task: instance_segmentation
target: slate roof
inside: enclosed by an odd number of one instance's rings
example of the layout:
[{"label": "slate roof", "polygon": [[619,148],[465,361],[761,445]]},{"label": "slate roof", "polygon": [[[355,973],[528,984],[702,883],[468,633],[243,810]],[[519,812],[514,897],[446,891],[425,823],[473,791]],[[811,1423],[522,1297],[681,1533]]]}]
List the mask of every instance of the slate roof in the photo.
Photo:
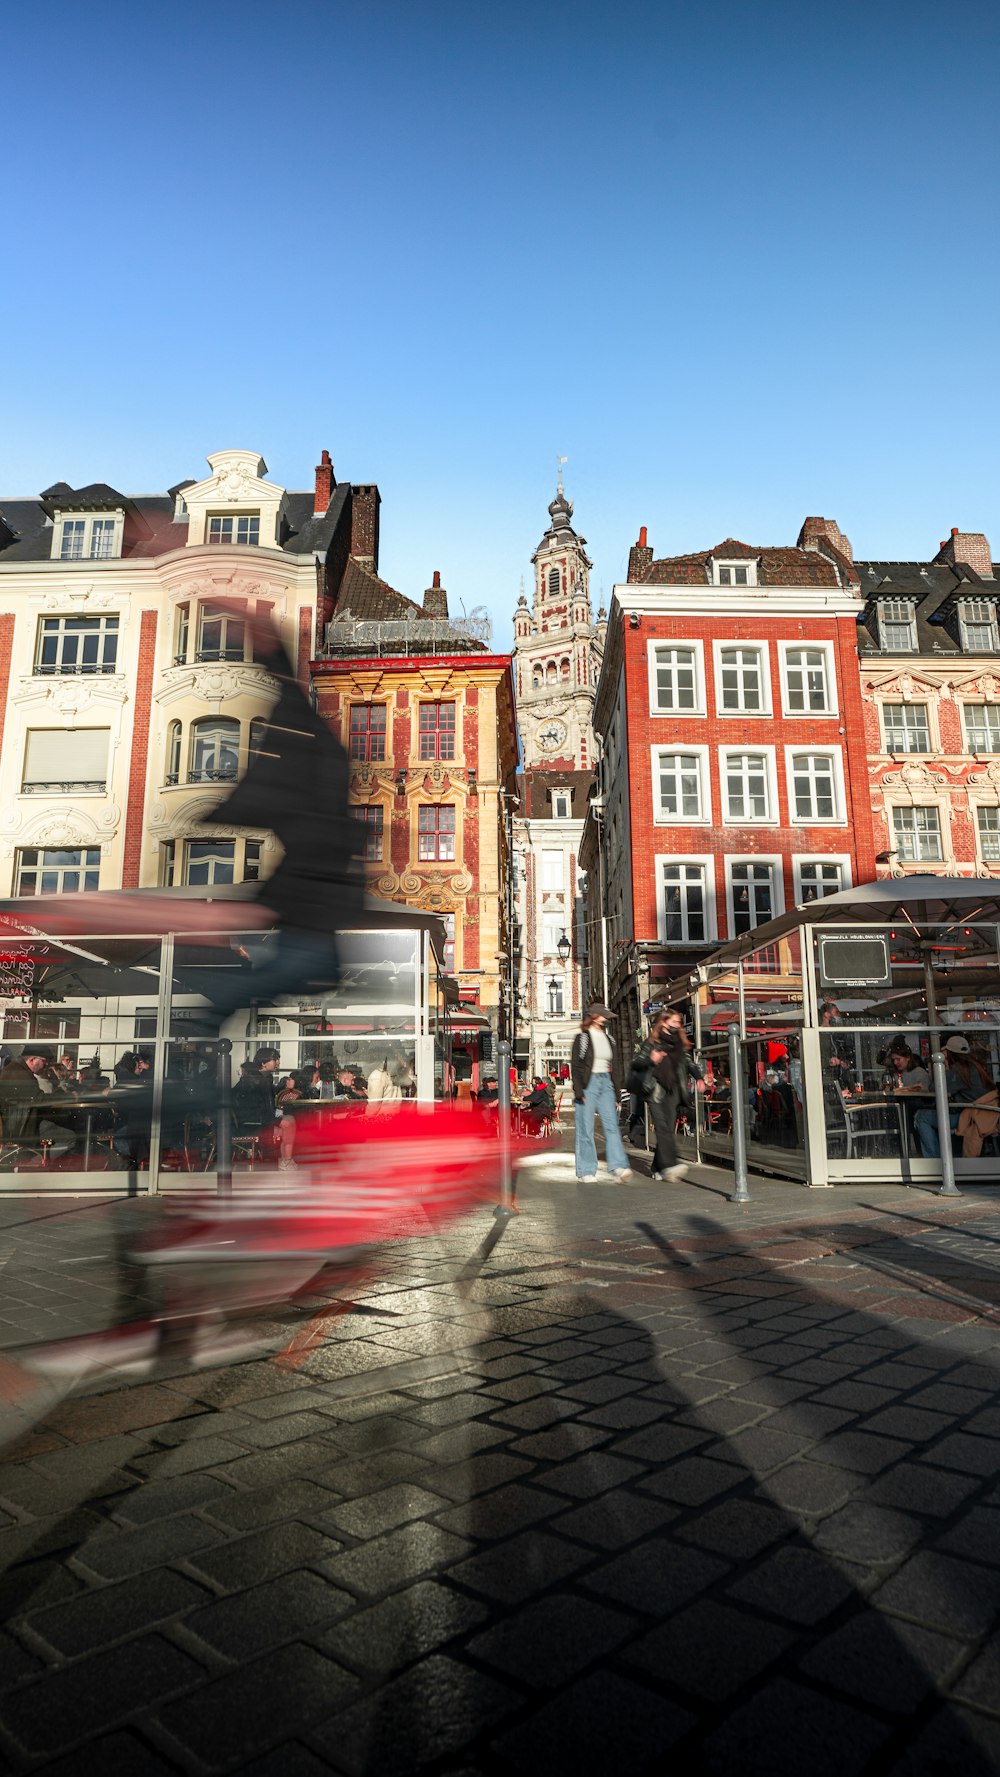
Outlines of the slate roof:
[{"label": "slate roof", "polygon": [[572,819],[584,820],[588,813],[589,799],[596,786],[594,770],[581,770],[531,767],[517,775],[516,788],[522,801],[516,812],[521,818],[552,819],[551,790],[556,789],[571,789]]},{"label": "slate roof", "polygon": [[858,628],[858,649],[862,655],[882,653],[878,622],[878,601],[893,598],[913,600],[915,606],[917,655],[961,655],[963,651],[956,601],[967,597],[1000,600],[1000,585],[985,581],[962,564],[881,561],[856,562],[863,606]]},{"label": "slate roof", "polygon": [[[47,513],[58,506],[90,511],[123,504],[127,513],[121,559],[156,557],[186,546],[187,524],[174,520],[175,493],[191,482],[177,484],[172,494],[125,496],[99,482],[78,491],[58,482],[36,500],[0,499],[0,564],[50,560],[52,547],[52,522]],[[289,492],[285,498],[286,535],[280,546],[285,553],[298,555],[324,551],[330,544],[350,492],[348,483],[335,488],[327,514],[315,515],[313,492]]]},{"label": "slate roof", "polygon": [[647,570],[639,576],[639,584],[712,584],[710,562],[745,559],[757,562],[757,585],[762,586],[838,586],[842,582],[835,564],[816,551],[793,547],[771,546],[753,546],[728,538],[706,551],[653,561]]},{"label": "slate roof", "polygon": [[334,617],[342,617],[349,613],[358,621],[409,621],[426,615],[420,606],[393,588],[373,571],[352,557],[348,562],[335,607]]}]

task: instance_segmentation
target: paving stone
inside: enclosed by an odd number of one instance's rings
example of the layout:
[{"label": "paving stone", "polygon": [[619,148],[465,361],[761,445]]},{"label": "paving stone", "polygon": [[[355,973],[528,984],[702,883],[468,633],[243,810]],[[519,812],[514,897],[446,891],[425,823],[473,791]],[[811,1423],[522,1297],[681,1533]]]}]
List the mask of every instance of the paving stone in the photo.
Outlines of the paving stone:
[{"label": "paving stone", "polygon": [[636,1631],[636,1618],[585,1599],[558,1593],[531,1602],[502,1621],[473,1636],[466,1650],[476,1659],[493,1666],[529,1687],[555,1687],[563,1684],[597,1660],[607,1656]]},{"label": "paving stone", "polygon": [[518,1431],[533,1431],[543,1429],[563,1419],[571,1417],[577,1410],[576,1404],[557,1395],[548,1394],[510,1406],[504,1406],[493,1414],[491,1423],[513,1428]]},{"label": "paving stone", "polygon": [[35,1610],[26,1615],[25,1624],[59,1653],[71,1657],[93,1651],[180,1614],[206,1599],[208,1590],[182,1575],[166,1569],[115,1585],[91,1589],[45,1610]]},{"label": "paving stone", "polygon": [[152,1480],[163,1480],[195,1471],[223,1465],[232,1459],[246,1457],[246,1447],[232,1439],[220,1436],[202,1436],[172,1448],[158,1450],[135,1460],[134,1465],[137,1471]]},{"label": "paving stone", "polygon": [[228,1489],[225,1500],[208,1502],[206,1510],[212,1521],[234,1529],[250,1530],[274,1522],[290,1519],[323,1518],[340,1504],[337,1494],[311,1479],[298,1478],[281,1487],[263,1488],[245,1492]]},{"label": "paving stone", "polygon": [[936,1443],[922,1455],[928,1464],[956,1470],[964,1474],[986,1477],[1000,1474],[1000,1440],[977,1437],[966,1433],[955,1433]]},{"label": "paving stone", "polygon": [[337,1584],[362,1597],[375,1597],[398,1588],[421,1575],[450,1566],[471,1554],[472,1546],[468,1541],[427,1522],[409,1523],[355,1548],[333,1555],[322,1563],[322,1571]]},{"label": "paving stone", "polygon": [[873,1504],[897,1507],[905,1511],[941,1517],[948,1516],[981,1485],[975,1478],[912,1463],[903,1465],[880,1477],[866,1490],[865,1498]]},{"label": "paving stone", "polygon": [[949,1415],[909,1405],[886,1407],[865,1420],[863,1428],[865,1432],[872,1432],[916,1443],[929,1441],[948,1429],[952,1422]]},{"label": "paving stone", "polygon": [[619,1456],[606,1451],[584,1453],[568,1462],[547,1470],[536,1478],[547,1488],[582,1499],[602,1495],[644,1473],[641,1463],[627,1461]]},{"label": "paving stone", "polygon": [[815,1438],[800,1433],[795,1435],[771,1429],[770,1422],[730,1435],[724,1442],[710,1445],[703,1454],[709,1457],[741,1462],[754,1474],[761,1475],[781,1466],[799,1456],[816,1442]]},{"label": "paving stone", "polygon": [[434,1654],[384,1686],[374,1696],[346,1709],[314,1733],[314,1739],[334,1757],[337,1767],[353,1777],[377,1773],[382,1777],[407,1777],[462,1749],[519,1705],[521,1694],[491,1677],[446,1656]]},{"label": "paving stone", "polygon": [[784,1547],[776,1551],[749,1573],[741,1577],[727,1589],[730,1597],[795,1623],[811,1625],[819,1622],[851,1597],[852,1586],[839,1567],[814,1550],[800,1547]]},{"label": "paving stone", "polygon": [[993,1566],[1000,1565],[1000,1524],[996,1511],[984,1507],[971,1509],[942,1535],[935,1539],[932,1546],[935,1551],[954,1555]]},{"label": "paving stone", "polygon": [[616,1441],[613,1447],[617,1455],[635,1458],[642,1462],[668,1463],[709,1442],[709,1433],[689,1426],[664,1421],[647,1427]]},{"label": "paving stone", "polygon": [[227,1590],[236,1590],[274,1577],[278,1574],[340,1553],[342,1543],[315,1528],[294,1521],[273,1526],[254,1534],[234,1539],[191,1558],[196,1569]]},{"label": "paving stone", "polygon": [[217,1477],[202,1472],[165,1481],[147,1481],[141,1485],[133,1485],[131,1490],[114,1501],[113,1510],[116,1518],[138,1525],[188,1511],[198,1506],[214,1501],[232,1500],[233,1489]]},{"label": "paving stone", "polygon": [[920,1731],[892,1767],[892,1777],[927,1777],[931,1773],[946,1777],[961,1773],[961,1777],[995,1777],[1000,1767],[1000,1723],[970,1709],[944,1705]]},{"label": "paving stone", "polygon": [[1000,1576],[996,1571],[947,1555],[924,1551],[915,1555],[873,1594],[876,1605],[955,1635],[972,1638],[986,1634],[1000,1610]]},{"label": "paving stone", "polygon": [[804,1769],[814,1777],[859,1777],[870,1768],[870,1761],[889,1736],[889,1726],[870,1715],[786,1679],[778,1679],[729,1716],[708,1739],[701,1755],[705,1771],[719,1777],[738,1771],[770,1777],[800,1777]]},{"label": "paving stone", "polygon": [[504,1768],[527,1772],[572,1772],[580,1777],[605,1777],[609,1770],[628,1773],[661,1769],[660,1762],[694,1724],[695,1718],[676,1704],[616,1674],[604,1674],[598,1686],[585,1677],[531,1714],[523,1722],[493,1743]]},{"label": "paving stone", "polygon": [[492,1423],[487,1424],[476,1421],[454,1426],[423,1441],[420,1447],[420,1455],[428,1462],[447,1464],[466,1459],[513,1436],[511,1428]]},{"label": "paving stone", "polygon": [[351,1596],[312,1571],[300,1570],[218,1600],[190,1613],[185,1620],[185,1629],[230,1660],[242,1660],[305,1632],[309,1626],[323,1626],[354,1606]]},{"label": "paving stone", "polygon": [[489,1597],[510,1604],[516,1604],[549,1586],[554,1586],[594,1560],[593,1552],[536,1528],[531,1528],[476,1554],[452,1568],[448,1578]]},{"label": "paving stone", "polygon": [[623,1400],[641,1390],[641,1384],[633,1379],[622,1378],[612,1373],[571,1381],[562,1385],[561,1392],[571,1400],[599,1405]]},{"label": "paving stone", "polygon": [[710,1702],[720,1702],[762,1672],[794,1643],[798,1632],[712,1600],[702,1600],[677,1613],[628,1647],[622,1657],[653,1677]]},{"label": "paving stone", "polygon": [[662,1471],[645,1477],[641,1483],[644,1489],[681,1504],[698,1505],[745,1481],[747,1473],[736,1465],[692,1455],[674,1463]]},{"label": "paving stone", "polygon": [[315,1646],[332,1657],[360,1671],[385,1675],[426,1655],[478,1627],[488,1615],[487,1606],[436,1580],[423,1580],[365,1610],[354,1610],[348,1617],[312,1637]]},{"label": "paving stone", "polygon": [[559,1385],[554,1379],[541,1376],[536,1372],[529,1372],[514,1376],[507,1380],[498,1381],[490,1385],[491,1394],[513,1403],[529,1400],[556,1389]]},{"label": "paving stone", "polygon": [[519,1439],[507,1446],[507,1452],[535,1462],[556,1463],[567,1460],[598,1445],[607,1443],[608,1433],[600,1428],[565,1421],[547,1431],[538,1432]]},{"label": "paving stone", "polygon": [[751,1499],[738,1498],[726,1501],[689,1521],[677,1530],[677,1537],[735,1560],[750,1560],[767,1548],[789,1535],[792,1527],[780,1511]]},{"label": "paving stone", "polygon": [[116,1723],[126,1716],[204,1678],[203,1668],[190,1656],[155,1634],[96,1655],[50,1674],[10,1695],[4,1702],[0,1721],[31,1756],[61,1750]]},{"label": "paving stone", "polygon": [[168,1762],[131,1731],[120,1731],[91,1742],[84,1748],[52,1761],[46,1761],[44,1768],[47,1777],[130,1777],[171,1777],[177,1766]]},{"label": "paving stone", "polygon": [[677,1518],[679,1509],[664,1502],[619,1488],[570,1511],[562,1511],[551,1525],[559,1533],[601,1549],[616,1549],[632,1543],[654,1531],[661,1530]]},{"label": "paving stone", "polygon": [[809,1650],[798,1663],[802,1672],[852,1697],[891,1713],[910,1714],[945,1679],[962,1655],[961,1644],[943,1636],[866,1608]]},{"label": "paving stone", "polygon": [[339,1493],[347,1490],[331,1477],[342,1467],[346,1467],[334,1446],[329,1442],[311,1438],[303,1438],[288,1446],[280,1446],[241,1457],[225,1465],[225,1476],[231,1485],[249,1489],[256,1489],[288,1483],[302,1475],[313,1475],[322,1482],[328,1481]]},{"label": "paving stone", "polygon": [[411,1520],[430,1516],[439,1511],[446,1503],[442,1497],[412,1483],[399,1483],[393,1486],[355,1500],[331,1506],[327,1515],[334,1528],[357,1540],[372,1537]]},{"label": "paving stone", "polygon": [[824,1519],[813,1539],[816,1547],[867,1564],[877,1564],[898,1560],[920,1542],[925,1532],[925,1527],[918,1519],[869,1504],[866,1499],[851,1501],[839,1511]]},{"label": "paving stone", "polygon": [[458,1502],[469,1500],[492,1489],[531,1473],[534,1466],[529,1460],[513,1457],[505,1451],[476,1456],[469,1461],[423,1471],[435,1492]]},{"label": "paving stone", "polygon": [[426,1457],[415,1452],[388,1450],[371,1456],[344,1461],[335,1461],[332,1465],[314,1468],[309,1478],[340,1496],[353,1497],[378,1490],[398,1480],[408,1480],[427,1472],[433,1466]]},{"label": "paving stone", "polygon": [[159,1725],[188,1752],[206,1764],[232,1764],[308,1727],[342,1704],[358,1686],[356,1677],[309,1646],[294,1643],[201,1686],[195,1693],[158,1710]]},{"label": "paving stone", "polygon": [[994,1636],[983,1648],[954,1684],[954,1694],[961,1701],[990,1712],[995,1715],[1000,1715],[1000,1637]]},{"label": "paving stone", "polygon": [[215,1545],[222,1539],[223,1531],[195,1516],[182,1515],[155,1521],[140,1529],[129,1531],[104,1528],[81,1544],[76,1554],[76,1562],[105,1579],[121,1579],[178,1560]]},{"label": "paving stone", "polygon": [[33,1675],[41,1669],[42,1663],[34,1653],[30,1652],[6,1630],[0,1630],[0,1672],[2,1672],[5,1688],[11,1688]]},{"label": "paving stone", "polygon": [[27,1609],[39,1609],[75,1596],[83,1590],[82,1581],[57,1560],[25,1561],[13,1566],[0,1578],[0,1622],[7,1622],[23,1614]]},{"label": "paving stone", "polygon": [[543,1492],[539,1487],[515,1485],[482,1494],[435,1514],[435,1522],[447,1530],[482,1541],[506,1537],[563,1509],[565,1501],[557,1495]]},{"label": "paving stone", "polygon": [[910,1456],[910,1447],[901,1441],[879,1436],[856,1429],[838,1433],[823,1440],[821,1448],[817,1451],[824,1464],[864,1475],[873,1475]]},{"label": "paving stone", "polygon": [[240,1777],[328,1777],[331,1767],[327,1760],[323,1759],[298,1742],[286,1741],[265,1756],[242,1765],[240,1769]]},{"label": "paving stone", "polygon": [[932,1383],[920,1389],[909,1397],[908,1405],[940,1411],[956,1417],[963,1417],[974,1413],[988,1404],[988,1393],[958,1385],[953,1379]]},{"label": "paving stone", "polygon": [[679,1544],[668,1532],[638,1544],[588,1573],[582,1581],[587,1587],[628,1607],[662,1617],[679,1609],[726,1575],[728,1568],[725,1562],[700,1550]]}]

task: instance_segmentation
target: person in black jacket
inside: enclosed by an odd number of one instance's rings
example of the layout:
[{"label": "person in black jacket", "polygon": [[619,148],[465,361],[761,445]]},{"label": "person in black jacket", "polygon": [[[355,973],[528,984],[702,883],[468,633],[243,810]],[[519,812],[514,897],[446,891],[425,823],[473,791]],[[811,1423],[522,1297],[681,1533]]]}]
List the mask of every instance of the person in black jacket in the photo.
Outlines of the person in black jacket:
[{"label": "person in black jacket", "polygon": [[255,1135],[275,1125],[275,1076],[280,1060],[279,1050],[271,1047],[259,1048],[252,1060],[245,1065],[232,1091],[233,1113],[238,1133],[242,1135]]},{"label": "person in black jacket", "polygon": [[678,1184],[690,1169],[679,1159],[675,1135],[677,1114],[687,1075],[700,1076],[700,1070],[694,1060],[680,1013],[675,1009],[661,1008],[652,1021],[650,1033],[633,1058],[631,1076],[637,1079],[649,1110],[656,1138],[652,1167],[652,1178]]},{"label": "person in black jacket", "polygon": [[339,973],[336,935],[360,912],[363,888],[360,827],[348,810],[349,762],[345,748],[313,706],[297,679],[274,625],[260,616],[244,613],[234,600],[232,607],[244,614],[254,644],[254,658],[279,680],[279,693],[261,743],[245,775],[232,792],[203,819],[204,826],[223,824],[272,830],[283,846],[283,857],[274,873],[259,885],[257,899],[272,912],[279,930],[262,944],[263,955],[248,977],[240,970],[226,970],[202,987],[211,1003],[211,1011],[192,1021],[211,1033],[234,1012],[252,1001],[268,1005],[276,995],[299,995],[311,984],[334,985]]}]

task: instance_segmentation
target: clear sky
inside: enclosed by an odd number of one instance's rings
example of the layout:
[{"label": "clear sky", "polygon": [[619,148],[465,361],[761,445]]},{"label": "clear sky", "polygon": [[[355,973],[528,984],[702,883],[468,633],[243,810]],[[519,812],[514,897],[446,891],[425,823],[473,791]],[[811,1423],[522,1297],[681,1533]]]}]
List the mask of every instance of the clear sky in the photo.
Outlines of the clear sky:
[{"label": "clear sky", "polygon": [[454,604],[489,606],[504,646],[519,580],[546,525],[558,453],[594,561],[594,593],[623,577],[629,544],[645,522],[658,555],[707,546],[730,533],[751,543],[792,542],[807,512],[836,517],[859,554],[927,558],[950,527],[985,529],[1000,556],[996,73],[1000,12],[985,0],[744,3],[424,0],[249,0],[237,7],[56,2],[8,13],[4,30],[1,490],[24,496],[62,479],[150,492],[203,472],[206,453],[231,446],[259,449],[278,483],[305,488],[324,445],[341,479],[377,480],[383,494],[382,572],[417,597],[439,567]]}]

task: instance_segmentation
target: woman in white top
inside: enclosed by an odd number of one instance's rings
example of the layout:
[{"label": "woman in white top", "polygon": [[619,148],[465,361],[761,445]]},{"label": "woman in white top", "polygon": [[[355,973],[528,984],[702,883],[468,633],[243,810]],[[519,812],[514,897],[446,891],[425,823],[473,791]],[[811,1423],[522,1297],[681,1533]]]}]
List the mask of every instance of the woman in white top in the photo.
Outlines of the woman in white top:
[{"label": "woman in white top", "polygon": [[367,1084],[368,1097],[367,1114],[383,1114],[392,1110],[404,1097],[406,1091],[414,1085],[414,1077],[402,1054],[387,1057],[368,1077]]},{"label": "woman in white top", "polygon": [[574,1040],[571,1053],[571,1072],[576,1109],[575,1120],[575,1152],[577,1178],[583,1182],[596,1182],[598,1165],[594,1133],[596,1115],[600,1116],[604,1136],[608,1168],[622,1182],[632,1174],[619,1130],[617,1101],[612,1076],[614,1041],[605,1027],[611,1014],[607,1007],[596,1003],[588,1007],[580,1032]]}]

